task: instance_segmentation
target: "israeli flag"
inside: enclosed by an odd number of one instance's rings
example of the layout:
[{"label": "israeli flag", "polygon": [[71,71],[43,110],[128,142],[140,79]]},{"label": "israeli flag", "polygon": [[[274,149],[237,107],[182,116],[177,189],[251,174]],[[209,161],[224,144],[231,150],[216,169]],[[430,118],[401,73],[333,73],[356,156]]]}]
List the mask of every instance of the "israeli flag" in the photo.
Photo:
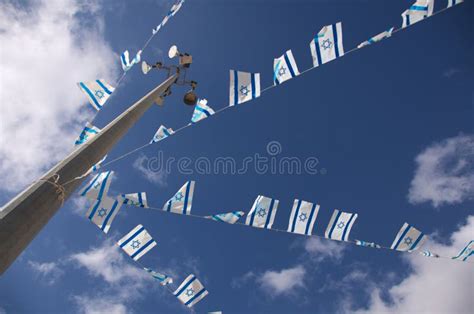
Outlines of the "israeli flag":
[{"label": "israeli flag", "polygon": [[165,286],[169,284],[173,283],[173,279],[166,275],[155,271],[149,268],[144,267],[143,269],[147,272],[155,279],[161,284],[159,285]]},{"label": "israeli flag", "polygon": [[118,198],[114,199],[106,196],[101,199],[96,200],[90,208],[87,213],[87,217],[105,233],[109,231],[111,225],[115,217],[119,211],[122,205],[122,200]]},{"label": "israeli flag", "polygon": [[139,259],[149,251],[157,244],[151,236],[143,226],[140,224],[137,226],[125,236],[119,240],[118,244],[132,259],[136,261]]},{"label": "israeli flag", "polygon": [[229,105],[232,106],[243,103],[261,96],[260,95],[261,93],[260,82],[260,73],[251,73],[238,71],[234,70],[230,70],[230,76],[229,99]]},{"label": "israeli flag", "polygon": [[447,6],[448,8],[461,3],[465,1],[463,0],[448,0],[448,4]]},{"label": "israeli flag", "polygon": [[158,142],[163,139],[167,137],[172,135],[174,132],[172,128],[166,128],[165,126],[161,125],[155,134],[150,142],[150,144]]},{"label": "israeli flag", "polygon": [[348,241],[349,235],[352,227],[354,223],[358,216],[358,214],[351,213],[347,212],[343,212],[336,209],[333,214],[331,218],[327,228],[325,232],[325,237],[330,239],[342,241]]},{"label": "israeli flag", "polygon": [[246,224],[254,227],[261,228],[271,229],[275,218],[279,202],[280,201],[274,199],[259,195],[256,199],[250,211],[247,215]]},{"label": "israeli flag", "polygon": [[368,242],[360,240],[354,240],[356,241],[356,245],[366,247],[375,248],[380,249],[381,247],[381,246],[373,242]]},{"label": "israeli flag", "polygon": [[88,82],[81,82],[77,83],[79,88],[82,90],[89,100],[90,104],[95,110],[99,111],[105,103],[115,89],[115,88],[107,83],[102,78],[97,80]]},{"label": "israeli flag", "polygon": [[313,66],[316,67],[333,60],[339,57],[344,55],[343,41],[342,34],[342,22],[337,22],[339,23],[324,26],[310,43],[310,48],[312,56],[313,62]]},{"label": "israeli flag", "polygon": [[460,252],[457,256],[453,257],[452,259],[464,261],[468,261],[467,260],[470,256],[474,254],[474,240],[471,240]]},{"label": "israeli flag", "polygon": [[423,233],[412,226],[405,222],[404,224],[398,233],[390,249],[401,251],[413,251],[419,248],[423,244],[426,239],[425,235]]},{"label": "israeli flag", "polygon": [[392,28],[377,35],[358,45],[358,48],[361,48],[372,44],[380,41],[386,38],[391,37],[394,27],[392,27]]},{"label": "israeli flag", "polygon": [[84,143],[90,139],[91,138],[97,135],[97,134],[102,130],[92,125],[91,123],[87,122],[86,125],[76,140],[75,143],[76,146]]},{"label": "israeli flag", "polygon": [[195,181],[189,181],[184,184],[176,194],[164,205],[163,210],[174,213],[181,214],[189,215],[191,212],[193,193],[194,193]]},{"label": "israeli flag", "polygon": [[223,222],[227,223],[232,224],[236,223],[241,217],[243,217],[245,213],[242,211],[234,211],[227,213],[217,214],[210,216],[205,216],[205,218],[214,220],[215,221]]},{"label": "israeli flag", "polygon": [[432,15],[433,11],[434,4],[434,0],[417,0],[410,8],[402,13],[402,28],[409,26],[418,22]]},{"label": "israeli flag", "polygon": [[128,50],[126,50],[122,53],[121,58],[121,62],[123,71],[128,72],[126,71],[130,70],[133,66],[141,61],[141,56],[142,50],[139,50],[135,56],[130,62],[129,58],[129,54]]},{"label": "israeli flag", "polygon": [[274,59],[273,72],[273,77],[274,85],[278,85],[290,79],[299,75],[299,72],[294,58],[291,50],[287,50],[281,57]]},{"label": "israeli flag", "polygon": [[146,193],[144,192],[139,192],[141,193],[122,194],[123,204],[125,204],[144,208],[148,208]]},{"label": "israeli flag", "polygon": [[109,171],[105,172],[102,172],[93,177],[91,181],[80,191],[80,195],[93,200],[100,200],[107,195],[110,185],[113,174],[113,171]]},{"label": "israeli flag", "polygon": [[195,107],[193,115],[191,119],[191,123],[195,123],[208,117],[214,114],[215,112],[211,107],[207,105],[208,100],[204,99],[199,99],[196,106]]},{"label": "israeli flag", "polygon": [[181,302],[185,305],[190,308],[201,300],[208,295],[208,292],[199,280],[193,274],[189,275],[173,293],[178,299]]},{"label": "israeli flag", "polygon": [[426,257],[430,257],[437,258],[441,257],[439,255],[428,250],[423,250],[425,251],[420,252],[420,254]]},{"label": "israeli flag", "polygon": [[179,1],[173,5],[168,13],[164,18],[160,24],[154,29],[152,31],[153,35],[154,35],[168,22],[169,18],[175,15],[179,10],[183,4],[185,0],[181,0]]},{"label": "israeli flag", "polygon": [[312,231],[319,211],[320,205],[312,203],[296,199],[295,198],[293,207],[290,216],[289,223],[287,231],[289,232],[307,235],[312,235]]}]

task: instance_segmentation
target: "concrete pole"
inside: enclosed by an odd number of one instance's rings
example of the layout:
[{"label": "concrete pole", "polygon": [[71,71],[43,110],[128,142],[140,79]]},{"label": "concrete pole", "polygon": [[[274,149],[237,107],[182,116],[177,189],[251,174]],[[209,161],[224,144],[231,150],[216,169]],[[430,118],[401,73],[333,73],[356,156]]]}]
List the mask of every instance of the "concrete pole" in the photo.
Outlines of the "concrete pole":
[{"label": "concrete pole", "polygon": [[[107,125],[99,134],[75,150],[68,156],[0,209],[0,274],[3,274],[53,216],[85,178],[79,179],[63,186],[64,193],[59,192],[60,187],[67,182],[81,176],[107,154],[110,150],[155,102],[161,105],[163,100],[161,96],[176,80],[178,76],[175,74],[164,81]],[[57,179],[56,184],[52,183]]]}]

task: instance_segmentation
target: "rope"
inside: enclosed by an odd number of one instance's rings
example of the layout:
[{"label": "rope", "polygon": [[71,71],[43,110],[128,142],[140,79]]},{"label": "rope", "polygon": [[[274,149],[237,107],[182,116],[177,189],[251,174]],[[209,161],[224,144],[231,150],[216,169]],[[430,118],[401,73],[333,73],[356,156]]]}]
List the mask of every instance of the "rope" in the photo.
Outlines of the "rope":
[{"label": "rope", "polygon": [[[58,182],[60,177],[59,174],[55,174],[50,177],[51,178],[45,179],[39,179],[36,181],[46,182],[56,187],[56,194],[58,194],[58,199],[59,199],[61,203],[60,207],[62,207],[64,203],[66,195],[65,194],[65,190],[64,186],[59,184]],[[50,181],[50,179],[54,179],[54,181]]]}]

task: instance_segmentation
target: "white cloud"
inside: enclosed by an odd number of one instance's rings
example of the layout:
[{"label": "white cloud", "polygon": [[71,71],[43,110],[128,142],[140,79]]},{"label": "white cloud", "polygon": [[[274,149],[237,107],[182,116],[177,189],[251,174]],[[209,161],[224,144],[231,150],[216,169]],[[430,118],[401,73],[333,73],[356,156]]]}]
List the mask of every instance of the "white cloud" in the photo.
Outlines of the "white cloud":
[{"label": "white cloud", "polygon": [[86,269],[89,275],[104,280],[106,286],[103,290],[98,289],[91,295],[85,294],[72,296],[74,301],[78,307],[80,312],[87,313],[103,313],[105,308],[109,313],[124,313],[129,312],[128,305],[146,296],[147,292],[157,293],[152,288],[158,286],[148,274],[140,268],[128,263],[120,250],[114,243],[106,243],[99,247],[91,248],[90,250],[73,254],[69,257],[69,261],[73,263],[78,267]]},{"label": "white cloud", "polygon": [[73,148],[73,141],[82,128],[86,118],[93,114],[86,104],[86,99],[76,86],[77,82],[103,78],[110,82],[114,81],[117,75],[117,59],[103,35],[103,21],[97,1],[87,0],[48,0],[30,1],[26,6],[10,0],[0,3],[0,40],[2,48],[0,52],[0,107],[1,115],[0,132],[1,136],[0,151],[0,175],[5,183],[1,188],[11,191],[17,190],[37,177],[56,161],[67,154]]},{"label": "white cloud", "polygon": [[263,292],[273,297],[281,295],[292,295],[296,289],[305,287],[304,280],[304,276],[306,272],[305,268],[301,265],[294,266],[296,267],[281,270],[279,271],[266,271],[259,277],[256,280]]},{"label": "white cloud", "polygon": [[433,144],[427,148],[416,157],[416,167],[415,174],[410,187],[408,195],[408,199],[410,203],[414,204],[426,202],[431,202],[435,208],[444,204],[457,204],[474,197],[474,135],[459,135]]},{"label": "white cloud", "polygon": [[[390,287],[387,292],[391,302],[384,301],[381,296],[383,289],[380,285],[375,284],[371,294],[369,307],[365,309],[359,309],[358,313],[471,313],[474,305],[473,293],[474,279],[471,264],[442,259],[424,258],[419,256],[407,255],[407,261],[413,272],[398,284]],[[433,242],[429,249],[443,256],[453,256],[472,239],[474,232],[474,216],[470,216],[465,224],[450,237],[451,245],[445,245]],[[353,312],[353,308],[348,311]]]},{"label": "white cloud", "polygon": [[305,250],[309,255],[312,260],[316,262],[320,262],[326,259],[329,259],[337,261],[341,260],[344,254],[344,250],[346,249],[346,245],[329,240],[324,240],[314,237],[312,237],[305,241],[304,246]]},{"label": "white cloud", "polygon": [[64,273],[59,264],[52,262],[41,263],[33,261],[28,261],[28,264],[32,270],[36,273],[36,275],[40,277],[42,281],[50,285],[54,284]]},{"label": "white cloud", "polygon": [[152,183],[155,183],[162,186],[167,184],[166,183],[166,179],[167,177],[165,172],[163,171],[155,171],[151,168],[149,164],[149,160],[146,155],[142,154],[140,154],[140,155],[133,163],[133,168],[137,170],[145,179]]}]

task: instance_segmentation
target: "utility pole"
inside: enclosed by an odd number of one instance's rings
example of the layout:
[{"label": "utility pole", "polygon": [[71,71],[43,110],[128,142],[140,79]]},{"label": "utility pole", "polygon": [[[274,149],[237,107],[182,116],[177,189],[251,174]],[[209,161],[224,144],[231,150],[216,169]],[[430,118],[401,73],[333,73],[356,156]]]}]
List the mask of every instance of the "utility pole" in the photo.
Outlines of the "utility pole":
[{"label": "utility pole", "polygon": [[83,144],[36,181],[0,209],[0,274],[3,274],[53,216],[79,185],[83,182],[84,178],[74,180],[85,173],[111,150],[111,149],[154,103],[163,104],[163,96],[169,94],[171,85],[175,83],[179,77],[179,73],[175,73],[112,121],[97,135]]}]

